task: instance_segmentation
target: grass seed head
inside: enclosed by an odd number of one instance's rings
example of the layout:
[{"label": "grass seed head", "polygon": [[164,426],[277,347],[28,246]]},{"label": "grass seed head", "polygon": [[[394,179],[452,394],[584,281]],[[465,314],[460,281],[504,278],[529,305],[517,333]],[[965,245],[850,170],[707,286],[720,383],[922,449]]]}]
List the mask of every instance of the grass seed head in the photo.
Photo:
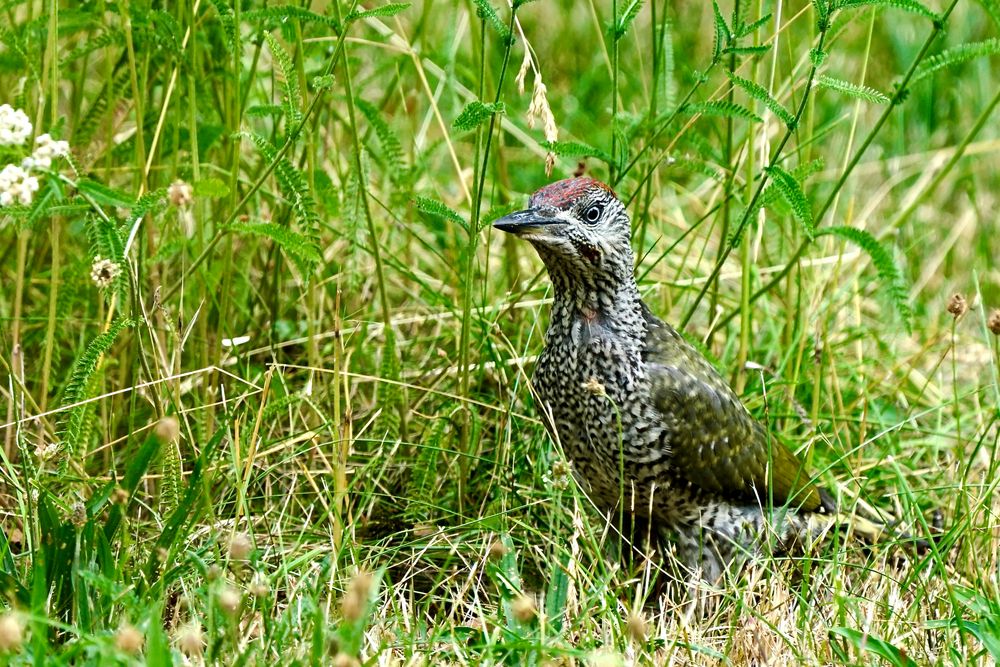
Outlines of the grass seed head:
[{"label": "grass seed head", "polygon": [[155,428],[155,436],[163,443],[170,443],[174,442],[178,439],[180,432],[179,422],[175,416],[167,416],[159,420]]},{"label": "grass seed head", "polygon": [[139,654],[142,650],[144,645],[144,636],[139,630],[130,624],[126,623],[121,626],[116,633],[115,638],[115,645],[118,650],[124,653],[135,655]]},{"label": "grass seed head", "polygon": [[987,325],[990,331],[996,336],[1000,336],[1000,309],[994,309],[991,313],[987,321]]},{"label": "grass seed head", "polygon": [[217,596],[217,600],[220,608],[228,615],[232,616],[236,614],[239,608],[242,598],[240,592],[230,585],[226,584],[219,589]]},{"label": "grass seed head", "polygon": [[621,656],[613,652],[605,650],[593,652],[588,658],[586,664],[590,667],[623,667],[624,662]]},{"label": "grass seed head", "polygon": [[14,612],[8,612],[0,615],[0,652],[14,652],[18,651],[23,643],[23,629],[20,621],[17,617]]},{"label": "grass seed head", "polygon": [[501,540],[495,540],[490,546],[488,550],[488,558],[492,561],[498,561],[506,555],[507,549]]},{"label": "grass seed head", "polygon": [[253,579],[248,589],[252,596],[260,598],[265,597],[270,594],[270,589],[268,581],[263,575],[258,574]]},{"label": "grass seed head", "polygon": [[130,498],[128,491],[118,485],[112,492],[110,499],[113,504],[123,506],[129,502]]},{"label": "grass seed head", "polygon": [[626,620],[626,624],[629,635],[636,643],[643,644],[646,642],[648,633],[648,625],[646,620],[641,611],[631,611]]},{"label": "grass seed head", "polygon": [[530,596],[521,593],[512,603],[512,612],[515,618],[521,623],[529,623],[537,616],[537,608],[534,599]]},{"label": "grass seed head", "polygon": [[964,296],[959,293],[955,293],[950,298],[947,305],[947,311],[956,319],[964,315],[968,308],[967,302]]},{"label": "grass seed head", "polygon": [[176,642],[179,649],[188,656],[197,656],[201,654],[205,646],[204,638],[200,624],[192,621],[179,629],[176,635]]},{"label": "grass seed head", "polygon": [[228,546],[228,551],[230,559],[239,561],[246,560],[253,548],[251,541],[248,535],[244,533],[237,533],[231,539]]},{"label": "grass seed head", "polygon": [[360,667],[361,664],[359,660],[353,656],[345,653],[338,653],[333,659],[331,663],[332,667]]},{"label": "grass seed head", "polygon": [[349,584],[342,602],[342,611],[344,619],[352,623],[359,621],[364,615],[367,606],[373,583],[373,578],[370,573],[362,571],[356,574]]},{"label": "grass seed head", "polygon": [[170,185],[168,189],[168,198],[171,205],[175,207],[186,207],[192,204],[194,200],[194,196],[193,189],[191,185],[181,180],[177,180]]}]

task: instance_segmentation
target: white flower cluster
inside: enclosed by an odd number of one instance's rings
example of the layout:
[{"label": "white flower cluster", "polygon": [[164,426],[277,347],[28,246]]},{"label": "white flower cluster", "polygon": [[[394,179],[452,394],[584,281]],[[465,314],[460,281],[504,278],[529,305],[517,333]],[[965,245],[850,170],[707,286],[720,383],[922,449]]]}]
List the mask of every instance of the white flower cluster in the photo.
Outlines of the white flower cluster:
[{"label": "white flower cluster", "polygon": [[23,145],[32,132],[32,125],[26,114],[21,109],[15,109],[8,104],[2,104],[0,108],[0,145],[17,146]]},{"label": "white flower cluster", "polygon": [[44,133],[36,138],[36,146],[35,150],[31,156],[26,158],[22,162],[22,167],[28,170],[36,168],[49,169],[54,158],[65,157],[69,154],[69,145],[67,141],[59,140],[54,140],[48,133]]},{"label": "white flower cluster", "polygon": [[[27,206],[31,204],[35,194],[39,189],[39,179],[30,173],[34,170],[46,170],[51,168],[54,159],[69,156],[69,145],[67,141],[55,140],[49,133],[38,135],[35,141],[35,149],[31,155],[23,159],[20,165],[8,164],[0,171],[0,208],[17,204]],[[33,127],[28,117],[23,110],[15,109],[8,104],[1,104],[0,109],[0,146],[22,146],[32,134]]]},{"label": "white flower cluster", "polygon": [[19,203],[26,206],[31,204],[34,194],[39,188],[39,182],[37,178],[31,175],[24,169],[13,164],[7,164],[0,172],[0,207],[8,206],[15,203]]}]

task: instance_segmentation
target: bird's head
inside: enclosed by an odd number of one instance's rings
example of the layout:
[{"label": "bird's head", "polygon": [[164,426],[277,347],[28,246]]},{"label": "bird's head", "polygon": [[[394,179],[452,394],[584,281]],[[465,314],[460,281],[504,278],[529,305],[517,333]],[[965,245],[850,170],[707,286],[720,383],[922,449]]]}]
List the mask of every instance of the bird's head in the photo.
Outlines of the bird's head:
[{"label": "bird's head", "polygon": [[560,274],[570,280],[588,283],[630,279],[633,271],[633,256],[630,244],[630,221],[624,206],[608,185],[591,178],[579,177],[554,182],[532,194],[527,209],[504,216],[493,223],[495,228],[518,236],[532,243],[555,281]]}]

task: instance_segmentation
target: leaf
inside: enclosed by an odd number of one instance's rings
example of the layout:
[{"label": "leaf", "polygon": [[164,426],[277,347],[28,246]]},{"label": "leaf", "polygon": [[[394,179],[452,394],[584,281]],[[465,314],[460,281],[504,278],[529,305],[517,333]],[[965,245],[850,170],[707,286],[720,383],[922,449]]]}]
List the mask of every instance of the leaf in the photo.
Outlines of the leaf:
[{"label": "leaf", "polygon": [[341,33],[341,27],[335,18],[316,13],[293,5],[279,5],[255,10],[243,11],[243,18],[249,21],[254,21],[273,29],[291,20],[295,20],[305,23],[315,23],[330,27],[337,33]]},{"label": "leaf", "polygon": [[414,200],[417,210],[428,215],[439,217],[458,223],[468,230],[468,225],[461,215],[443,203],[437,200],[425,197],[417,196]]},{"label": "leaf", "polygon": [[912,77],[911,84],[926,78],[938,70],[978,58],[1000,53],[1000,39],[992,38],[984,41],[965,43],[949,48],[922,61]]},{"label": "leaf", "polygon": [[503,102],[491,103],[487,104],[477,100],[467,104],[457,118],[453,121],[453,125],[457,130],[464,131],[472,130],[487,120],[496,113],[503,114],[505,111],[505,106]]},{"label": "leaf", "polygon": [[751,46],[728,46],[723,49],[723,54],[732,54],[744,56],[756,56],[763,55],[769,52],[771,48],[771,44],[763,44],[765,45]]},{"label": "leaf", "polygon": [[284,156],[278,161],[278,151],[267,139],[255,133],[249,132],[240,132],[236,136],[249,139],[258,149],[266,161],[273,164],[277,161],[275,168],[275,175],[282,192],[288,200],[300,223],[304,232],[311,237],[318,236],[319,217],[316,211],[316,204],[310,193],[308,184],[302,173]]},{"label": "leaf", "polygon": [[[225,46],[230,55],[236,55],[237,51],[237,43],[238,33],[235,21],[234,12],[228,3],[223,0],[210,0],[217,13],[222,29]],[[244,13],[245,19],[248,13]]]},{"label": "leaf", "polygon": [[810,204],[799,182],[788,172],[776,164],[768,170],[774,185],[791,207],[796,218],[802,225],[807,237],[812,240],[815,236],[816,230]]},{"label": "leaf", "polygon": [[821,75],[816,82],[824,87],[839,91],[856,98],[878,104],[886,104],[890,103],[891,99],[883,93],[873,88],[864,85],[856,84],[827,76]]},{"label": "leaf", "polygon": [[719,8],[717,0],[713,0],[714,34],[713,55],[712,62],[717,62],[721,56],[724,48],[729,45],[732,38],[732,34]]},{"label": "leaf", "polygon": [[121,318],[113,323],[108,330],[95,337],[76,361],[71,372],[70,378],[63,393],[61,405],[65,407],[70,406],[63,421],[61,431],[62,449],[68,455],[72,455],[81,441],[85,430],[85,423],[88,412],[89,404],[75,405],[90,398],[91,380],[103,355],[110,349],[122,330],[133,325],[131,319]]},{"label": "leaf", "polygon": [[622,10],[621,14],[616,18],[614,30],[614,38],[616,42],[623,38],[643,7],[643,0],[631,0],[630,4]]},{"label": "leaf", "polygon": [[549,585],[545,598],[545,617],[557,633],[561,631],[566,611],[566,605],[568,597],[569,583],[568,569],[570,557],[569,553],[564,553],[561,559],[557,562],[553,562]]},{"label": "leaf", "polygon": [[741,88],[752,98],[761,102],[779,118],[790,129],[794,129],[795,123],[795,118],[787,109],[768,93],[768,91],[758,84],[726,71],[726,73],[732,82]]},{"label": "leaf", "polygon": [[773,15],[772,13],[767,13],[758,19],[748,24],[740,22],[740,25],[734,28],[734,38],[739,39],[747,36],[755,32],[761,27],[765,25],[771,19]]},{"label": "leaf", "polygon": [[933,21],[938,19],[938,15],[930,10],[920,3],[915,0],[835,0],[830,5],[830,11],[868,7],[893,8],[918,15]]},{"label": "leaf", "polygon": [[681,110],[685,113],[724,117],[740,118],[754,122],[761,122],[762,120],[759,116],[743,106],[726,100],[714,100],[706,102],[688,104]]},{"label": "leaf", "polygon": [[872,260],[881,281],[882,285],[895,309],[903,321],[908,332],[911,328],[912,312],[908,302],[909,291],[903,279],[902,274],[889,251],[881,245],[871,233],[865,230],[846,226],[826,227],[817,232],[815,236],[834,235],[852,243],[865,251]]},{"label": "leaf", "polygon": [[903,650],[873,635],[849,628],[841,627],[835,627],[830,630],[831,634],[837,634],[847,639],[861,652],[874,654],[884,659],[895,667],[917,667],[917,663],[907,656]]},{"label": "leaf", "polygon": [[269,32],[265,32],[264,37],[273,58],[279,67],[280,73],[279,79],[281,83],[283,92],[282,99],[284,109],[289,122],[287,132],[291,130],[302,121],[302,100],[298,84],[298,78],[293,61],[287,52],[273,35]]},{"label": "leaf", "polygon": [[384,17],[390,17],[398,14],[410,7],[410,3],[390,3],[382,6],[367,10],[356,10],[348,14],[344,21],[348,23],[367,18]]},{"label": "leaf", "polygon": [[392,182],[398,184],[403,181],[408,171],[401,143],[381,114],[374,106],[363,99],[359,98],[355,101],[357,107],[372,126],[383,150],[382,158],[387,165]]},{"label": "leaf", "polygon": [[504,44],[512,44],[514,39],[508,26],[500,18],[496,11],[487,0],[472,0],[477,8],[477,14],[483,21],[491,26],[497,33]]},{"label": "leaf", "polygon": [[194,192],[196,196],[210,198],[221,198],[230,195],[230,189],[229,185],[219,178],[210,177],[201,179],[193,183]]},{"label": "leaf", "polygon": [[608,163],[612,163],[612,158],[607,152],[584,143],[569,141],[558,141],[554,142],[544,141],[540,145],[555,154],[562,157],[576,158],[583,157],[595,157]]},{"label": "leaf", "polygon": [[99,204],[111,207],[130,209],[135,203],[133,196],[125,193],[120,190],[114,189],[99,182],[83,177],[78,180],[76,184],[77,190],[82,194]]},{"label": "leaf", "polygon": [[316,267],[322,259],[322,254],[316,241],[311,238],[279,224],[269,222],[249,223],[237,222],[228,226],[227,230],[266,238],[271,240],[282,249],[295,264],[304,276],[312,274]]}]

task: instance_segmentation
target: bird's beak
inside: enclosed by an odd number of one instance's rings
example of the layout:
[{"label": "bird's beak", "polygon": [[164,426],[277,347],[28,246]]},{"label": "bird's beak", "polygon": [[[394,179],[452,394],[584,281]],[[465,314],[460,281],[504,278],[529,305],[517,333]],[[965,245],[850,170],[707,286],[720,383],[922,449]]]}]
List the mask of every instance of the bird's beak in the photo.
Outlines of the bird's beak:
[{"label": "bird's beak", "polygon": [[522,236],[542,232],[551,231],[551,227],[565,224],[566,221],[556,216],[553,211],[542,208],[533,208],[512,213],[493,221],[493,226],[498,230]]}]

